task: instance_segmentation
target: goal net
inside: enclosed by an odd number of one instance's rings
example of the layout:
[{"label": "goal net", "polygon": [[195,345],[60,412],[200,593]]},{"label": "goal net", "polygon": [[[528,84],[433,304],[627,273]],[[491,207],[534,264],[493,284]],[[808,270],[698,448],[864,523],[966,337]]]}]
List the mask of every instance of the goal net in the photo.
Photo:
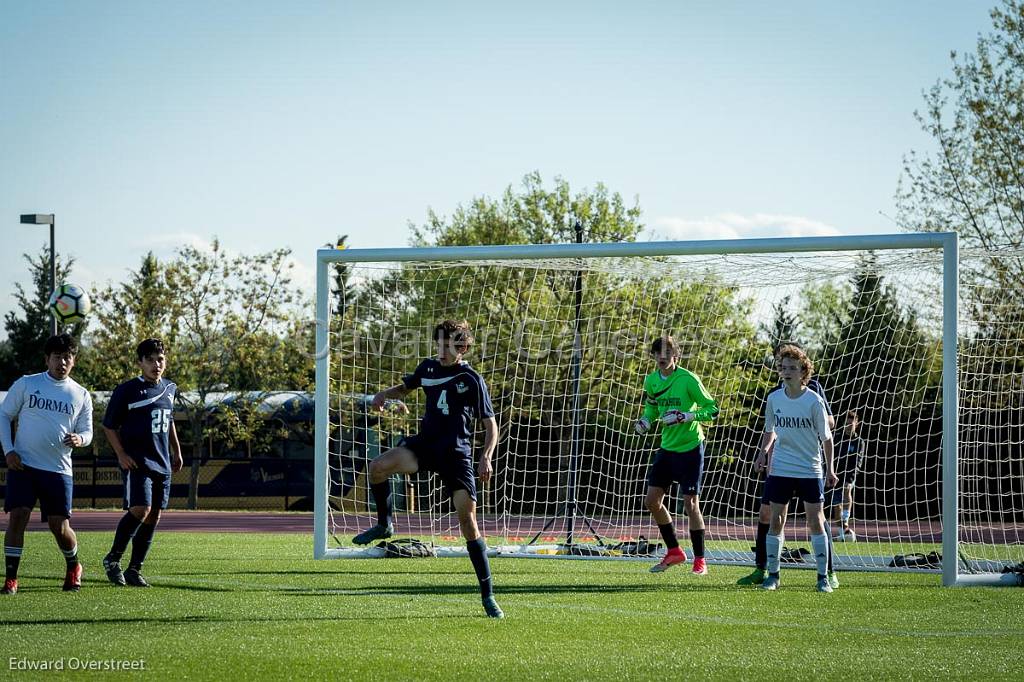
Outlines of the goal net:
[{"label": "goal net", "polygon": [[[487,381],[500,431],[492,482],[478,488],[477,519],[491,549],[501,554],[549,557],[646,558],[657,554],[661,537],[644,505],[646,469],[660,434],[637,435],[632,425],[642,412],[642,379],[655,368],[648,351],[654,338],[672,334],[682,349],[679,365],[699,375],[721,411],[707,428],[701,505],[707,528],[707,555],[711,562],[749,564],[764,480],[751,467],[762,428],[765,396],[778,382],[771,351],[781,341],[795,341],[808,350],[836,420],[837,461],[844,452],[850,410],[858,414],[861,458],[853,485],[849,531],[834,543],[838,569],[943,571],[945,581],[1020,566],[1024,533],[1024,306],[999,295],[999,282],[972,275],[987,272],[979,256],[963,253],[959,288],[954,235],[890,235],[874,237],[712,242],[324,251],[318,252],[317,467],[315,556],[380,555],[353,546],[351,538],[377,522],[366,473],[369,460],[418,430],[422,392],[408,395],[409,415],[369,410],[369,399],[436,353],[431,331],[443,319],[468,320],[477,342],[465,358]],[[442,552],[465,550],[454,509],[435,475],[418,474],[391,479],[396,534],[429,541]],[[791,503],[785,544],[809,547],[802,509]],[[688,543],[681,499],[673,489],[666,500],[685,548]],[[841,490],[825,495],[839,519]],[[955,333],[959,336],[960,389],[955,380]]]}]

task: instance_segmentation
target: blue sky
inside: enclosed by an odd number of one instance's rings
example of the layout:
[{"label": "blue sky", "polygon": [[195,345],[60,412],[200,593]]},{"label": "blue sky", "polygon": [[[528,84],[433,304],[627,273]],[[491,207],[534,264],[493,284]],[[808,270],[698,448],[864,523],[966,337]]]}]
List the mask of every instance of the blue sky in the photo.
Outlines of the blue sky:
[{"label": "blue sky", "polygon": [[49,239],[44,229],[17,224],[20,212],[56,213],[58,249],[77,258],[73,280],[90,288],[125,276],[149,250],[168,258],[180,244],[207,244],[215,235],[232,252],[260,252],[284,245],[292,249],[299,283],[311,286],[315,248],[339,234],[349,234],[352,247],[405,246],[408,221],[423,223],[429,207],[444,215],[480,195],[496,196],[535,169],[547,180],[562,175],[576,190],[602,183],[642,207],[650,238],[715,238],[893,232],[893,197],[905,152],[932,149],[913,117],[924,90],[950,71],[950,50],[969,51],[990,25],[987,2],[966,0],[719,2],[199,2],[188,0],[161,3],[41,1],[0,4],[0,234],[0,315],[14,308],[14,283],[29,283],[20,253],[38,251]]}]

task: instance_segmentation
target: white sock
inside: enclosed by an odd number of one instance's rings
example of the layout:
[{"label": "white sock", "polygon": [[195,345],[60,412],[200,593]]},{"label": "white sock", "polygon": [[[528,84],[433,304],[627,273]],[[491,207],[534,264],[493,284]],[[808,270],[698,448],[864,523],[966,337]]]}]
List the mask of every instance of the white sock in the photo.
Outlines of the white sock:
[{"label": "white sock", "polygon": [[829,547],[828,536],[824,534],[810,536],[813,552],[819,577],[827,575],[827,567]]},{"label": "white sock", "polygon": [[767,560],[767,569],[770,574],[779,572],[780,566],[781,554],[784,536],[782,533],[775,535],[769,533],[766,538]]}]

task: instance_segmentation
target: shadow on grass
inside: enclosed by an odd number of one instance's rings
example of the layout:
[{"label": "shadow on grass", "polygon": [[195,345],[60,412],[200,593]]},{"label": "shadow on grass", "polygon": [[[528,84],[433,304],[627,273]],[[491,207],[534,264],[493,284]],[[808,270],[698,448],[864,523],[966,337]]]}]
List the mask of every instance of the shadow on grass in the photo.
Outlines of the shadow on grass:
[{"label": "shadow on grass", "polygon": [[371,615],[347,615],[284,617],[244,617],[191,615],[167,617],[106,617],[84,618],[28,619],[0,619],[0,626],[65,625],[100,625],[104,624],[117,625],[148,624],[180,625],[210,623],[301,623],[313,621],[331,622],[335,621],[400,620],[436,620],[441,619],[462,620],[468,618],[486,618],[485,614],[428,614],[418,615],[375,613]]},{"label": "shadow on grass", "polygon": [[[371,576],[376,577],[398,575],[435,575],[444,576],[455,575],[467,572],[463,570],[441,571],[340,571],[325,570],[321,571],[299,570],[254,570],[222,571],[203,571],[202,575],[219,576],[244,575],[288,576]],[[198,574],[195,570],[190,571],[162,571],[163,575],[191,576]]]},{"label": "shadow on grass", "polygon": [[[679,585],[645,584],[614,585],[602,584],[499,584],[495,588],[496,596],[550,594],[655,594],[699,592],[737,592],[737,587],[730,585]],[[356,587],[289,589],[284,591],[291,596],[328,596],[332,594],[352,596],[432,596],[478,594],[480,590],[476,584],[467,582],[463,585],[409,585],[383,586],[379,585]]]}]

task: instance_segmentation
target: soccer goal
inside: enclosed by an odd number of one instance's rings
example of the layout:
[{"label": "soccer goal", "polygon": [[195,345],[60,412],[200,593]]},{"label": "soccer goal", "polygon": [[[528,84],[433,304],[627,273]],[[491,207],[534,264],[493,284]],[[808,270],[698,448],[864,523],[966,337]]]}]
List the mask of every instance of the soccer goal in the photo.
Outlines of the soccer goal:
[{"label": "soccer goal", "polygon": [[[378,249],[318,250],[317,258],[315,557],[380,556],[383,550],[356,548],[350,538],[376,522],[366,474],[368,461],[417,429],[421,395],[409,394],[409,414],[368,409],[369,399],[435,352],[430,330],[447,318],[469,320],[477,342],[467,358],[488,383],[500,431],[492,482],[478,492],[478,519],[492,552],[504,556],[651,560],[661,539],[644,506],[646,468],[659,434],[637,435],[631,425],[640,414],[643,377],[655,367],[647,354],[652,340],[670,333],[683,347],[680,365],[698,374],[722,410],[707,432],[702,501],[709,559],[712,563],[750,564],[762,483],[750,464],[762,428],[764,396],[777,384],[771,351],[780,341],[796,341],[809,351],[835,416],[839,441],[850,409],[859,415],[863,454],[852,490],[851,532],[835,543],[838,569],[941,572],[944,585],[1017,580],[1024,549],[1024,305],[1008,300],[990,274],[994,259],[1021,255],[960,253],[955,233],[707,241]],[[391,480],[397,533],[424,539],[442,553],[463,550],[455,514],[435,477],[420,474]],[[802,516],[792,504],[786,544],[809,546]],[[681,499],[667,501],[686,545]]]}]

